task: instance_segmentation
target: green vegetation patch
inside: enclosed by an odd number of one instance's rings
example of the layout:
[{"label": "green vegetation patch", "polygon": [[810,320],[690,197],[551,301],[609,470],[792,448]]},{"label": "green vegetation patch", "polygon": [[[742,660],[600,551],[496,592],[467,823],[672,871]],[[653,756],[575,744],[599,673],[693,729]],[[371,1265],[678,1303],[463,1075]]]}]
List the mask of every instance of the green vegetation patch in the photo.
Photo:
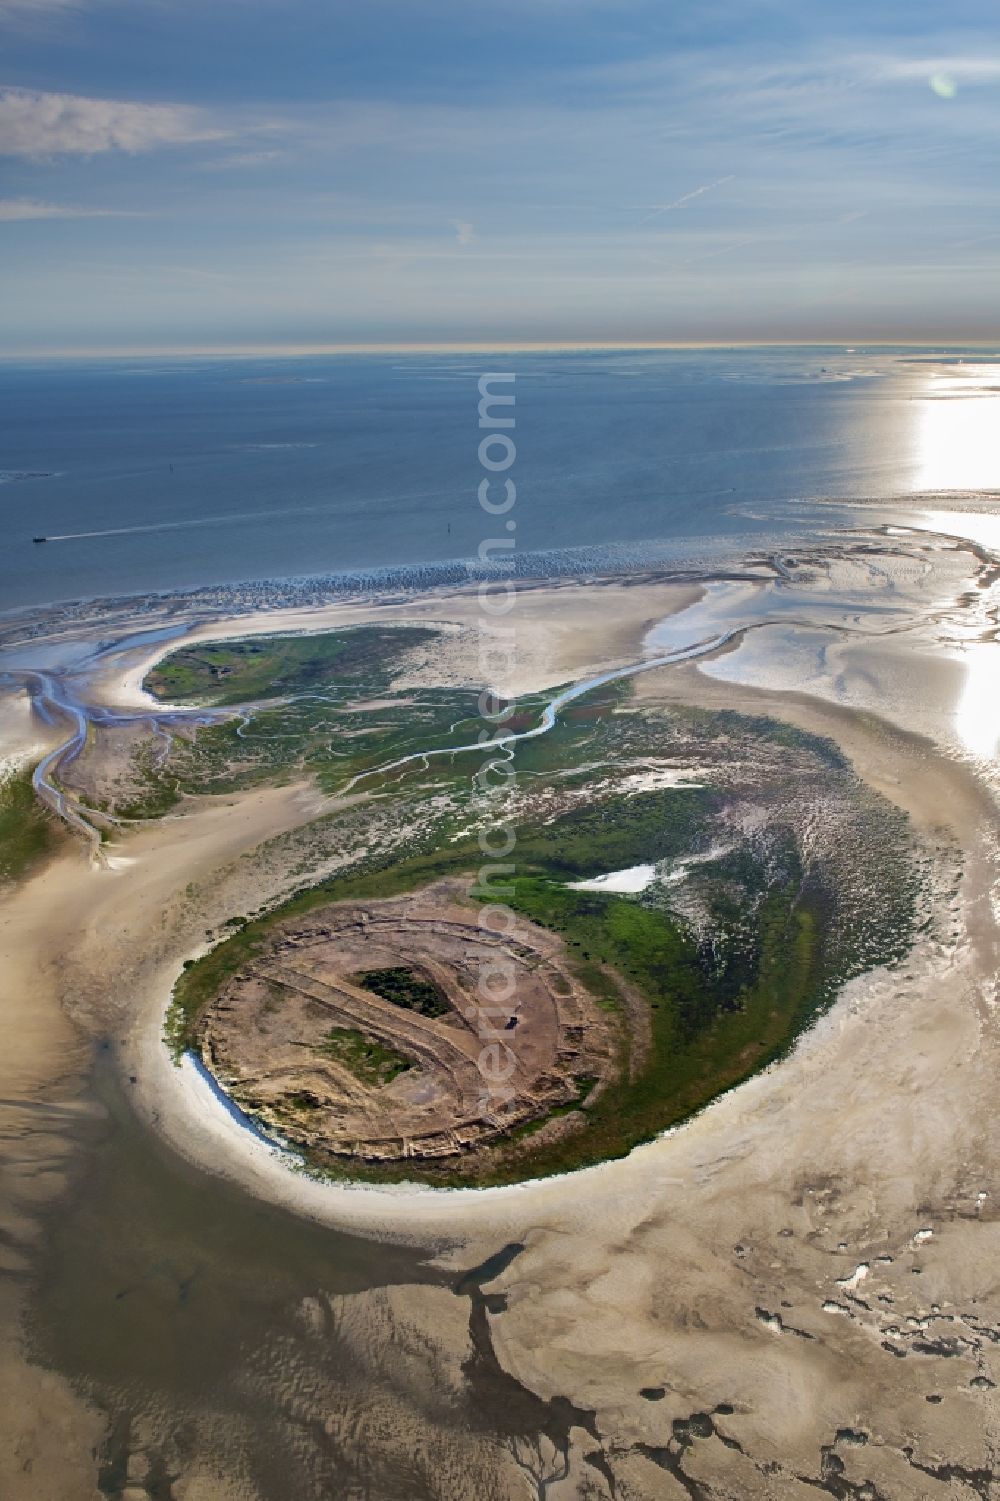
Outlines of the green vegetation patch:
[{"label": "green vegetation patch", "polygon": [[407,967],[392,967],[364,971],[348,977],[352,983],[396,1005],[426,1017],[439,1017],[448,1013],[450,1009],[448,1002],[437,985],[428,976]]},{"label": "green vegetation patch", "polygon": [[[772,889],[760,909],[756,923],[757,959],[750,974],[742,961],[718,969],[718,954],[681,920],[624,897],[571,891],[542,877],[517,879],[510,905],[531,920],[560,932],[583,961],[581,973],[602,965],[633,983],[650,1005],[652,1045],[641,1074],[633,1080],[623,1076],[586,1109],[586,1125],[571,1136],[535,1150],[530,1157],[531,1173],[553,1173],[622,1155],[687,1116],[783,1052],[794,1035],[821,1003],[825,973],[820,912],[815,902],[805,902],[797,888]],[[500,1179],[510,1175],[506,1165],[499,1170]],[[523,1174],[529,1159],[518,1160]]]},{"label": "green vegetation patch", "polygon": [[284,1097],[281,1105],[287,1110],[293,1112],[310,1112],[321,1108],[321,1102],[316,1096],[307,1091],[297,1091]]},{"label": "green vegetation patch", "polygon": [[[474,690],[424,688],[399,695],[391,686],[405,652],[436,640],[439,633],[431,628],[373,626],[313,637],[275,637],[186,649],[164,659],[146,679],[146,687],[164,699],[222,707],[256,705],[198,729],[196,734],[176,734],[167,756],[142,745],[132,761],[132,790],[113,807],[123,817],[148,818],[163,816],[183,795],[228,794],[266,783],[280,784],[297,775],[314,776],[323,790],[335,793],[363,774],[365,793],[392,790],[413,772],[444,787],[467,779],[464,768],[445,754],[399,767],[398,762],[427,748],[468,745],[482,726],[477,711],[478,694]],[[531,700],[519,710],[527,724],[538,715]]]},{"label": "green vegetation patch", "polygon": [[334,682],[351,683],[384,672],[386,660],[414,646],[426,643],[437,634],[432,629],[416,627],[391,628],[372,626],[335,634],[265,637],[193,646],[171,654],[147,675],[144,687],[158,698],[174,702],[193,702],[224,706],[321,690]]},{"label": "green vegetation patch", "polygon": [[536,869],[565,880],[586,879],[601,871],[613,871],[684,855],[705,841],[712,820],[722,807],[722,796],[711,788],[683,787],[627,796],[615,795],[582,803],[547,826],[517,830],[516,867],[522,871]]},{"label": "green vegetation patch", "polygon": [[[391,686],[406,652],[437,640],[440,633],[432,628],[373,626],[308,637],[267,637],[188,648],[163,659],[146,680],[146,687],[163,699],[241,711],[175,734],[165,756],[162,743],[139,744],[132,756],[130,786],[116,789],[107,808],[122,818],[160,818],[184,796],[226,795],[267,783],[280,785],[295,776],[313,776],[324,791],[337,792],[361,774],[365,793],[391,791],[415,771],[444,787],[462,781],[465,769],[446,755],[400,767],[395,763],[430,746],[445,748],[469,743],[481,727],[475,690],[424,688],[400,694]],[[538,716],[533,700],[518,709],[527,724]]]},{"label": "green vegetation patch", "polygon": [[413,1066],[411,1060],[355,1029],[335,1028],[328,1033],[319,1050],[345,1067],[362,1082],[372,1087],[380,1087],[389,1083],[399,1075]]},{"label": "green vegetation patch", "polygon": [[35,795],[29,770],[8,775],[0,780],[0,881],[14,881],[26,874],[35,863],[54,850],[61,836],[61,831]]}]

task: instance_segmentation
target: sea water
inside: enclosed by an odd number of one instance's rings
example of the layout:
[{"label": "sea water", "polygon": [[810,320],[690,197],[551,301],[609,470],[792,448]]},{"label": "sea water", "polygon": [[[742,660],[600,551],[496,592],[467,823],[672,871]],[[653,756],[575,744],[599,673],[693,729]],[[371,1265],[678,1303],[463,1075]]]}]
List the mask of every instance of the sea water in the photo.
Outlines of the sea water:
[{"label": "sea water", "polygon": [[[0,504],[5,542],[0,558],[0,608],[264,578],[407,569],[472,557],[492,527],[478,504],[479,378],[486,371],[515,373],[516,551],[588,570],[615,559],[716,557],[830,526],[831,513],[812,504],[820,497],[889,496],[945,483],[960,453],[962,482],[1000,483],[994,443],[975,474],[969,468],[970,440],[948,444],[948,424],[960,413],[995,432],[997,398],[982,381],[977,407],[947,388],[985,366],[983,353],[950,351],[787,349],[169,359],[114,359],[0,364]],[[936,465],[934,445],[951,451]]]}]

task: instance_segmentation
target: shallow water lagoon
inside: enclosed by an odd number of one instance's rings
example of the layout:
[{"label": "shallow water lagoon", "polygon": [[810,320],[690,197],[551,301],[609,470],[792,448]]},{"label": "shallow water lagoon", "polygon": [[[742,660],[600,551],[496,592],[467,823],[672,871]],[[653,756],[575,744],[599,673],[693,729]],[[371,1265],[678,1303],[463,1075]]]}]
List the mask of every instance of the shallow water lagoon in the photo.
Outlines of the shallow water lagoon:
[{"label": "shallow water lagoon", "polygon": [[592,891],[603,891],[622,894],[634,894],[644,891],[656,877],[657,869],[654,864],[641,864],[617,871],[604,873],[581,881],[567,883],[571,890]]}]

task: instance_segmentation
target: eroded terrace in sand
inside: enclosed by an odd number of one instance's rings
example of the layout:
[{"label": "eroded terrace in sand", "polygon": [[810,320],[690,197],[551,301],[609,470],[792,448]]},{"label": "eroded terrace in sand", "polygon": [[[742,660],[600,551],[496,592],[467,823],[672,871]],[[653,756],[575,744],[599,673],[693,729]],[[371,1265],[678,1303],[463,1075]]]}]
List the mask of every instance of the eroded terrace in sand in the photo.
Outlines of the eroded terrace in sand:
[{"label": "eroded terrace in sand", "polygon": [[199,1027],[201,1055],[239,1103],[318,1159],[338,1158],[386,1163],[465,1156],[519,1127],[554,1116],[541,1131],[567,1131],[575,1104],[601,1088],[618,1067],[619,1039],[611,1021],[573,975],[559,937],[521,918],[514,931],[495,931],[480,920],[488,911],[460,898],[468,883],[440,881],[410,896],[360,903],[342,902],[278,925],[262,952],[230,979],[203,1015]]}]

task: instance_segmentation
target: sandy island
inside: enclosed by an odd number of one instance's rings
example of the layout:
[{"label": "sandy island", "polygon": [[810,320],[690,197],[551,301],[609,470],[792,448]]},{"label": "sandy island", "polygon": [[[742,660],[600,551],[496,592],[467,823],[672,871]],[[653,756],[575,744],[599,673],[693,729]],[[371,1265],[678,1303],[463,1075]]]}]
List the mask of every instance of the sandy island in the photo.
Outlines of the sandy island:
[{"label": "sandy island", "polygon": [[[431,1244],[458,1266],[513,1239],[526,1246],[493,1285],[507,1300],[489,1321],[499,1361],[532,1391],[593,1411],[621,1496],[804,1497],[816,1491],[897,1498],[994,1494],[1000,1347],[998,1124],[997,922],[993,899],[1000,820],[989,784],[953,752],[962,664],[934,650],[934,631],[853,649],[870,686],[933,656],[935,691],[914,735],[903,705],[890,717],[801,691],[725,681],[693,666],[657,670],[636,681],[642,697],[763,712],[837,741],[860,774],[900,806],[937,849],[935,917],[904,964],[855,980],[783,1064],[751,1079],[678,1130],[622,1160],[559,1179],[489,1190],[342,1188],[310,1182],[234,1123],[190,1068],[174,1068],[162,1044],[163,1007],[179,968],[260,877],[243,855],[317,814],[318,796],[303,784],[214,799],[130,834],[107,871],[89,870],[75,844],[3,900],[0,936],[5,972],[5,1036],[0,1093],[16,1113],[44,1101],[52,1117],[43,1160],[29,1141],[8,1185],[10,1244],[30,1254],[33,1204],[59,1193],[92,1035],[119,1034],[136,1107],[190,1160],[317,1221]],[[518,664],[504,690],[533,691],[639,658],[651,627],[702,599],[700,586],[617,582],[533,587],[518,601]],[[0,1386],[21,1424],[22,1446],[67,1501],[92,1494],[70,1468],[93,1440],[95,1417],[54,1377],[43,1377],[8,1346]],[[379,607],[379,616],[450,626],[437,681],[474,681],[475,593],[462,592]],[[374,618],[369,606],[341,606],[237,621],[236,632],[327,628]],[[678,1474],[657,1460],[665,1423],[688,1420],[709,1413]],[[156,649],[101,682],[107,702],[132,703]],[[43,1495],[22,1486],[23,1468],[0,1468],[9,1495]],[[235,634],[230,621],[199,625],[198,639]],[[550,1497],[612,1494],[595,1489],[551,1488]],[[870,1490],[829,1489],[829,1476],[841,1476]],[[33,1413],[61,1412],[57,1437]]]}]

